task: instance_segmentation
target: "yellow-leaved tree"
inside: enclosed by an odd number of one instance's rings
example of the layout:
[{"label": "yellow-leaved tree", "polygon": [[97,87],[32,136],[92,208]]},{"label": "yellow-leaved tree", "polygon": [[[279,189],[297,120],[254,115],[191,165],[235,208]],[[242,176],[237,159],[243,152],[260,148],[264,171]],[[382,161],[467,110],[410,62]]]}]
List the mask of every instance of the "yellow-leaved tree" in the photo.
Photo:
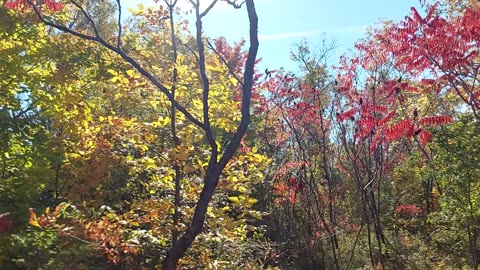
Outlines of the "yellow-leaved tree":
[{"label": "yellow-leaved tree", "polygon": [[[48,98],[54,125],[59,131],[58,139],[62,154],[61,171],[64,196],[74,201],[95,205],[96,193],[109,193],[107,197],[122,194],[107,189],[121,187],[129,197],[123,200],[125,209],[113,210],[100,218],[83,220],[85,234],[97,239],[109,259],[118,264],[122,259],[122,254],[138,254],[139,239],[145,228],[153,236],[160,251],[156,250],[154,262],[163,259],[163,269],[175,269],[199,235],[199,244],[226,243],[222,239],[236,238],[244,240],[248,232],[253,230],[249,220],[261,217],[261,213],[252,209],[256,201],[250,196],[253,185],[263,178],[262,172],[270,161],[254,147],[248,147],[244,140],[250,120],[250,109],[254,85],[259,76],[255,75],[255,66],[258,47],[258,21],[253,0],[225,2],[238,9],[245,8],[249,21],[249,43],[247,52],[240,51],[243,42],[232,48],[222,39],[212,41],[203,35],[202,20],[219,1],[215,0],[203,10],[198,0],[190,1],[195,17],[195,33],[190,34],[184,22],[178,21],[178,1],[164,0],[155,8],[145,8],[140,4],[128,24],[122,17],[121,1],[116,1],[116,23],[106,27],[99,20],[99,15],[87,1],[45,1],[17,0],[7,2],[6,6],[13,9],[21,9],[25,18],[34,18],[50,31],[48,43],[57,42],[80,51],[88,48],[93,56],[84,56],[74,60],[63,54],[55,65],[53,76],[59,81]],[[65,210],[64,205],[40,217],[30,216],[31,224],[40,227],[64,228],[51,220]],[[201,262],[207,267],[213,256],[211,249],[206,248],[196,254],[191,252],[182,263],[186,265]],[[98,61],[78,68],[75,64],[80,61]],[[117,179],[123,179],[123,185],[118,183]]]}]

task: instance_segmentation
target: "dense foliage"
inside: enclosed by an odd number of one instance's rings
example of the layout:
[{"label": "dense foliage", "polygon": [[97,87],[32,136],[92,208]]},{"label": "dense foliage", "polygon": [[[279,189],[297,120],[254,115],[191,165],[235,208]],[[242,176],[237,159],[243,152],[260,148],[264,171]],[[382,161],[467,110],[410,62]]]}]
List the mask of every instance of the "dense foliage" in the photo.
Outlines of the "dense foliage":
[{"label": "dense foliage", "polygon": [[338,63],[327,62],[335,46],[325,41],[317,53],[305,42],[295,45],[290,58],[299,64],[300,73],[294,74],[283,69],[258,72],[256,54],[258,48],[257,23],[254,1],[226,1],[231,7],[246,11],[249,22],[248,42],[229,43],[223,38],[204,37],[202,20],[217,2],[206,8],[197,1],[190,1],[196,24],[192,33],[175,1],[157,1],[154,7],[137,6],[129,18],[122,17],[120,1],[56,1],[6,0],[0,10],[0,269],[413,269],[478,269],[480,262],[480,80],[480,8],[475,1],[445,1],[425,4],[425,14],[414,9],[402,22],[385,22],[356,44],[354,53],[342,56]]}]

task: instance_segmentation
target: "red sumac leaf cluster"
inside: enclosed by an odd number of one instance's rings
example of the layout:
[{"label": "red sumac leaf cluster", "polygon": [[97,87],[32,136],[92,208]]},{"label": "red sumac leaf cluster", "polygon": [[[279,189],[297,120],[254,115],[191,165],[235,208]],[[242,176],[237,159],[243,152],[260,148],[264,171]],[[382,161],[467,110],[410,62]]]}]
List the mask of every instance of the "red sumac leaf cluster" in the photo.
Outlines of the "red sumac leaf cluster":
[{"label": "red sumac leaf cluster", "polygon": [[432,141],[432,137],[433,137],[432,133],[426,130],[421,130],[418,135],[419,140],[420,140],[423,145],[426,145],[427,143]]},{"label": "red sumac leaf cluster", "polygon": [[413,136],[414,132],[414,126],[413,121],[409,119],[405,119],[400,121],[385,129],[385,138],[387,142],[389,142],[397,140],[403,137],[409,137]]},{"label": "red sumac leaf cluster", "polygon": [[444,115],[442,116],[435,116],[425,117],[421,118],[419,122],[421,125],[432,126],[445,125],[443,124],[451,123],[453,120],[451,116],[448,116]]},{"label": "red sumac leaf cluster", "polygon": [[20,10],[24,12],[29,9],[31,5],[35,5],[41,8],[41,5],[45,5],[46,8],[53,11],[58,11],[62,10],[63,6],[63,4],[55,1],[53,0],[40,0],[35,2],[32,0],[33,1],[23,0],[12,0],[7,2],[6,1],[5,7],[9,9]]},{"label": "red sumac leaf cluster", "polygon": [[350,119],[354,116],[357,111],[355,108],[353,108],[343,113],[338,114],[337,117],[337,121],[341,122],[346,120],[349,119]]}]

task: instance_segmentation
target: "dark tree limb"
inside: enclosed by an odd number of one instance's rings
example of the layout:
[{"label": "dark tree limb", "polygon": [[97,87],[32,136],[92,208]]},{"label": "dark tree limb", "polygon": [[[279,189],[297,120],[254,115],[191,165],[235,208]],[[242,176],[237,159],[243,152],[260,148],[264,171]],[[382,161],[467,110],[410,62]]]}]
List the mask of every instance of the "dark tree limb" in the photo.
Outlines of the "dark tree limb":
[{"label": "dark tree limb", "polygon": [[122,28],[121,17],[122,19],[121,2],[120,0],[116,0],[118,9],[118,17],[117,22],[118,26],[117,43],[117,48],[121,49],[121,44]]},{"label": "dark tree limb", "polygon": [[208,77],[206,73],[206,67],[205,46],[202,35],[203,30],[203,26],[202,17],[213,7],[217,0],[213,1],[211,5],[207,9],[204,13],[200,13],[200,6],[198,0],[195,1],[191,0],[189,1],[194,5],[196,17],[196,39],[198,54],[198,62],[201,79],[203,88],[202,97],[203,123],[205,127],[205,131],[206,139],[212,151],[209,162],[209,166],[214,166],[217,160],[218,153],[218,149],[214,135],[211,126],[210,122],[209,107],[209,102],[210,82]]},{"label": "dark tree limb", "polygon": [[241,109],[242,116],[241,121],[235,133],[229,143],[223,155],[218,163],[214,161],[213,164],[209,163],[204,180],[204,186],[200,194],[191,223],[183,235],[178,240],[169,251],[163,265],[163,270],[171,270],[175,269],[179,259],[184,256],[187,250],[191,245],[196,237],[202,230],[208,205],[212,198],[220,176],[228,161],[232,158],[244,135],[250,122],[250,107],[255,63],[259,45],[258,36],[258,19],[255,8],[254,0],[246,0],[247,11],[250,23],[250,29],[249,33],[250,39],[250,45],[247,60],[245,64],[244,79],[242,90],[243,95]]}]

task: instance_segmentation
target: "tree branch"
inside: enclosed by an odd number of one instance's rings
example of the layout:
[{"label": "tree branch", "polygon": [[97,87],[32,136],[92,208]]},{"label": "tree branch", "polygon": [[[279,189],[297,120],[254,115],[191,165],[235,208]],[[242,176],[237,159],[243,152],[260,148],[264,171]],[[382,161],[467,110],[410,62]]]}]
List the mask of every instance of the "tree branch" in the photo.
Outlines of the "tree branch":
[{"label": "tree branch", "polygon": [[[210,84],[209,79],[206,73],[205,52],[205,47],[202,35],[203,26],[202,17],[200,13],[200,6],[198,0],[195,4],[193,1],[189,1],[194,5],[196,16],[196,41],[198,49],[198,59],[199,69],[203,86],[202,100],[203,110],[203,123],[205,127],[206,138],[209,145],[212,151],[209,162],[209,165],[213,165],[217,162],[218,150],[217,144],[211,128],[209,112],[209,100]],[[212,3],[212,4],[216,4],[216,0]],[[208,8],[210,8],[214,5],[212,5]]]},{"label": "tree branch", "polygon": [[176,269],[177,262],[185,253],[202,229],[204,224],[205,218],[209,203],[212,198],[220,176],[227,163],[231,158],[238,147],[242,138],[244,135],[250,122],[251,89],[253,85],[254,68],[259,45],[258,38],[258,19],[255,8],[254,0],[246,0],[247,6],[247,10],[250,23],[250,46],[247,60],[245,64],[243,92],[241,109],[242,115],[241,123],[238,127],[236,132],[227,147],[219,162],[215,164],[209,163],[204,180],[204,184],[190,224],[184,234],[178,240],[168,252],[163,264],[163,269],[168,270],[172,270]]},{"label": "tree branch", "polygon": [[[199,127],[203,130],[205,130],[205,125],[201,121],[197,119],[190,113],[181,105],[177,102],[166,87],[149,72],[145,69],[136,61],[125,53],[122,49],[115,46],[109,43],[100,37],[97,32],[96,36],[92,36],[84,34],[55,23],[48,20],[43,16],[38,8],[31,0],[27,0],[29,4],[34,10],[40,21],[46,25],[53,27],[63,32],[71,34],[75,36],[86,40],[93,41],[99,43],[108,49],[114,52],[124,59],[128,63],[139,72],[165,95],[173,105],[176,108],[190,121],[194,124]],[[90,19],[93,24],[93,19],[92,21],[90,17]]]},{"label": "tree branch", "polygon": [[208,13],[214,6],[217,2],[219,0],[214,0],[207,8],[205,11],[200,14],[201,19],[202,18],[208,14]]},{"label": "tree branch", "polygon": [[236,9],[240,9],[242,6],[246,1],[244,1],[239,4],[237,4],[235,0],[231,1],[233,0],[226,0],[224,1],[231,5]]},{"label": "tree branch", "polygon": [[116,0],[118,9],[118,23],[117,21],[118,26],[117,43],[117,48],[121,49],[121,42],[122,28],[121,17],[122,13],[121,8],[121,4],[120,0]]},{"label": "tree branch", "polygon": [[259,45],[258,34],[258,18],[253,0],[245,0],[250,24],[249,36],[250,38],[250,46],[247,59],[245,65],[243,86],[242,89],[242,97],[241,112],[242,116],[240,124],[237,129],[237,130],[232,138],[219,162],[218,166],[223,169],[232,157],[246,131],[250,122],[250,108],[254,74],[255,72],[255,63]]},{"label": "tree branch", "polygon": [[[74,5],[79,9],[80,9],[82,13],[89,22],[91,25],[94,31],[96,37],[99,38],[100,38],[100,36],[98,30],[94,21],[93,20],[81,5],[75,1],[74,0],[70,0],[70,2]],[[30,4],[31,6],[31,0],[27,0]]]}]

